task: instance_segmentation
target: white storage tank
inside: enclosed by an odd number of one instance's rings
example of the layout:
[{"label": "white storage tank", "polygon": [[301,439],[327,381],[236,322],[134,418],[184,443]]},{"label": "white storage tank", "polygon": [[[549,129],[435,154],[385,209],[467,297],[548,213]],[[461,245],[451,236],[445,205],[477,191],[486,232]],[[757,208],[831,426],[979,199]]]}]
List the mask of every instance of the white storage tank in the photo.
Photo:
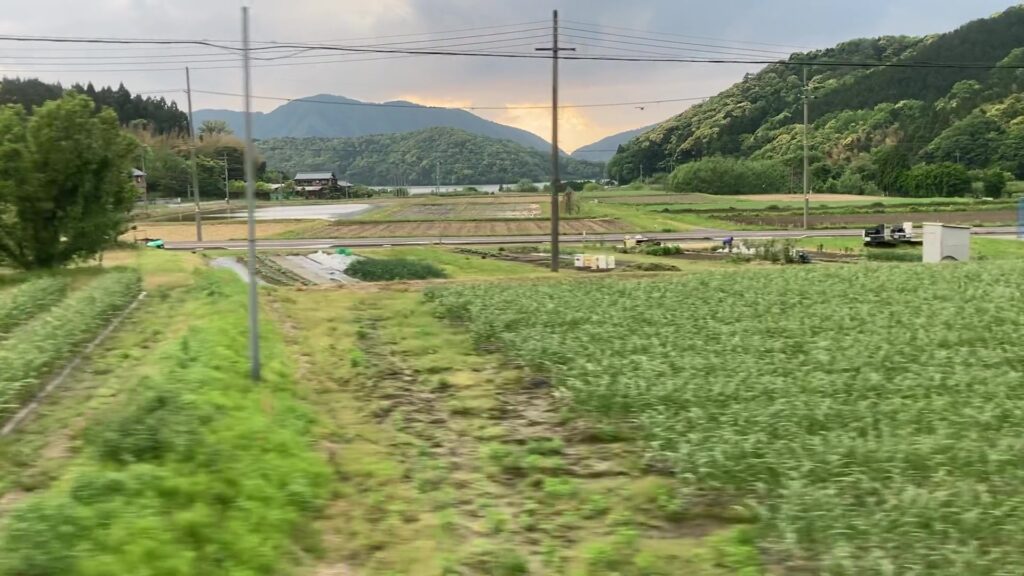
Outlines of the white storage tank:
[{"label": "white storage tank", "polygon": [[936,223],[925,223],[923,238],[923,263],[936,263],[946,261],[957,261],[964,262],[970,260],[970,240],[971,228],[967,226],[959,226]]}]

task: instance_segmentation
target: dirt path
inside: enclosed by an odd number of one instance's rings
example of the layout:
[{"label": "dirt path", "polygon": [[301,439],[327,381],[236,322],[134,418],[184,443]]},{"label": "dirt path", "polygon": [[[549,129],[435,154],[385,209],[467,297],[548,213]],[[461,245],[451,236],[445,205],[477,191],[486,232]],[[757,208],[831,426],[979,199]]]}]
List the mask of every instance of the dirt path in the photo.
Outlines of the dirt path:
[{"label": "dirt path", "polygon": [[664,567],[664,574],[721,574],[706,562],[709,553],[702,537],[723,534],[724,523],[713,518],[680,519],[673,482],[645,471],[636,443],[575,421],[567,425],[563,407],[549,381],[508,364],[498,355],[477,353],[469,337],[439,319],[417,291],[342,291],[274,292],[272,313],[283,325],[310,403],[319,413],[321,447],[336,473],[335,495],[318,526],[324,537],[324,555],[309,565],[309,574],[584,574],[635,573],[637,561]]}]

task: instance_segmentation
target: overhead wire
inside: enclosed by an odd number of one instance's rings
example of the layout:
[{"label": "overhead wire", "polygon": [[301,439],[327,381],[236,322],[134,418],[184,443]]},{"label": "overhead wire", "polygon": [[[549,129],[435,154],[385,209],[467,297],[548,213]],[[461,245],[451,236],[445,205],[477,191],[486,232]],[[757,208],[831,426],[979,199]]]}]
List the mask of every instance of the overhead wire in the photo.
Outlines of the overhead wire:
[{"label": "overhead wire", "polygon": [[[421,105],[413,103],[409,104],[389,103],[354,102],[342,102],[330,100],[319,100],[312,98],[294,98],[260,95],[251,95],[255,99],[289,102],[301,102],[317,104],[351,106],[387,107],[394,108],[435,109],[487,110],[518,110],[549,109],[550,105],[522,105],[456,106],[450,107]],[[708,97],[688,97],[655,100],[620,102],[576,104],[566,104],[558,106],[562,108],[592,108],[649,105],[703,100]],[[244,97],[239,93],[193,89],[193,93],[239,97]]]},{"label": "overhead wire", "polygon": [[[804,65],[846,67],[976,69],[1024,69],[1024,65],[1014,65],[983,63],[937,62],[920,62],[910,61],[896,62],[858,61],[788,58],[790,59],[740,58],[730,59],[720,58],[662,57],[569,54],[557,56],[560,60],[577,61],[633,62],[666,62],[715,64]],[[519,59],[552,59],[554,55],[525,53],[436,49],[422,48],[418,49],[402,48],[361,47],[311,44],[307,43],[269,43],[251,50],[261,51],[285,48],[299,49],[312,48],[317,50],[350,53],[416,55],[462,56]],[[78,37],[36,37],[0,35],[0,40],[69,43],[92,43],[178,45],[190,44],[216,47],[234,51],[239,49],[201,40],[88,38]]]},{"label": "overhead wire", "polygon": [[562,22],[568,24],[572,24],[594,28],[604,28],[638,33],[648,37],[652,35],[665,36],[676,38],[684,38],[736,44],[745,44],[776,47],[792,49],[811,50],[816,48],[803,45],[774,43],[756,41],[728,39],[657,31],[603,24],[590,23],[582,21],[567,19],[563,19]]},{"label": "overhead wire", "polygon": [[[785,52],[752,48],[746,48],[713,44],[699,43],[657,39],[643,38],[580,28],[568,27],[563,27],[559,29],[588,34],[595,34],[606,37],[605,41],[611,41],[662,48],[686,47],[688,51],[705,52],[717,52],[721,50],[733,51],[747,55],[761,55],[788,56],[791,52]],[[636,44],[635,40],[645,40],[648,42]],[[618,38],[624,38],[630,41],[614,40]],[[713,48],[719,50],[703,50],[706,48]],[[649,42],[657,42],[660,44],[653,44]]]}]

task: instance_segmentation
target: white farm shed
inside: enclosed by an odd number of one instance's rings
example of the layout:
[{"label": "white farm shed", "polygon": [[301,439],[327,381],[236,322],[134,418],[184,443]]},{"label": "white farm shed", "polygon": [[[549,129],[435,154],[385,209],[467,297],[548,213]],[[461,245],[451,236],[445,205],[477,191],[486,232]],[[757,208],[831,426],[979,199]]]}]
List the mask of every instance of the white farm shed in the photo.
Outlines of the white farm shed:
[{"label": "white farm shed", "polygon": [[970,242],[971,228],[967,226],[957,226],[938,223],[925,223],[923,238],[923,263],[936,263],[946,261],[957,261],[964,262],[970,259]]}]

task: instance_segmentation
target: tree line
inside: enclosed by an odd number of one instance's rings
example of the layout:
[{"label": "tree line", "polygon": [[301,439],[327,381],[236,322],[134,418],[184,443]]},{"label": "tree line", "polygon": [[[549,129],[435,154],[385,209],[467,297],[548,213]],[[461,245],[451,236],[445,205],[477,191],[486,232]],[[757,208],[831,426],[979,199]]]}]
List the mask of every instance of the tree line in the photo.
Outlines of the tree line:
[{"label": "tree line", "polygon": [[[267,159],[268,166],[290,175],[303,170],[332,170],[342,178],[351,182],[376,186],[433,185],[439,181],[444,186],[489,183],[513,183],[522,179],[541,181],[550,178],[550,156],[511,141],[479,136],[457,128],[437,127],[408,133],[374,135],[352,138],[276,138],[259,141],[257,146]],[[563,179],[595,179],[603,177],[604,165],[563,156],[560,160]]]}]

